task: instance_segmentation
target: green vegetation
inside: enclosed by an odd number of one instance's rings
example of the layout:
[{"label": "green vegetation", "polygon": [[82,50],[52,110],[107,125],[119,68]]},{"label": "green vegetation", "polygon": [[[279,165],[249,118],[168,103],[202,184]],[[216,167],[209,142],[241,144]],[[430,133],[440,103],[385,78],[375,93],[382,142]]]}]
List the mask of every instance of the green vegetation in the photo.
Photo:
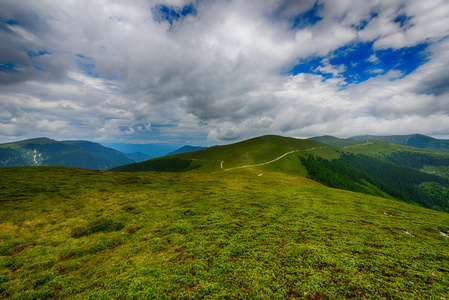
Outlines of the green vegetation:
[{"label": "green vegetation", "polygon": [[417,134],[413,134],[409,135],[382,136],[364,135],[366,136],[357,136],[346,139],[344,141],[358,142],[365,141],[380,141],[402,145],[437,151],[449,152],[449,140],[442,139],[438,139],[423,135]]},{"label": "green vegetation", "polygon": [[[431,166],[438,169],[438,175],[442,175],[449,164],[449,158],[448,154],[379,141],[358,142],[347,142],[343,148],[339,148],[321,143],[313,140],[304,140],[275,136],[263,136],[234,144],[223,146],[219,146],[196,152],[179,154],[115,168],[114,171],[146,171],[179,172],[192,171],[200,173],[225,172],[232,170],[245,169],[257,170],[261,172],[279,172],[308,177],[330,187],[349,190],[388,198],[392,198],[449,213],[449,200],[445,197],[444,186],[449,185],[448,178],[443,176],[438,177],[435,170],[426,173],[421,171]],[[425,187],[424,183],[432,183],[441,186],[431,193]],[[334,143],[340,139],[325,136],[317,139],[328,140]],[[360,153],[365,155],[354,155],[350,153]]]},{"label": "green vegetation", "polygon": [[449,215],[393,200],[325,187],[303,177],[269,171],[266,166],[201,174],[199,169],[183,173],[161,173],[147,172],[133,173],[109,172],[53,167],[0,168],[0,298],[11,299],[281,299],[287,298],[324,299],[443,299],[449,297],[449,241]]},{"label": "green vegetation", "polygon": [[196,169],[201,167],[201,164],[196,161],[192,160],[182,159],[174,157],[175,158],[166,158],[149,160],[139,163],[135,163],[111,169],[111,171],[125,171],[129,172],[144,171],[170,172],[184,172]]},{"label": "green vegetation", "polygon": [[69,141],[61,142],[46,138],[37,138],[10,143],[0,144],[0,167],[23,166],[61,166],[105,170],[117,166],[134,162],[119,151],[104,147],[99,144],[86,141]]},{"label": "green vegetation", "polygon": [[[426,168],[446,168],[445,156],[424,153],[411,165],[416,156],[401,152],[384,142],[353,144],[341,149],[314,141],[271,136],[265,136],[230,145],[214,147],[191,153],[184,153],[124,166],[108,172],[58,167],[0,168],[0,292],[3,299],[282,299],[288,298],[321,299],[444,299],[449,297],[449,227],[449,214],[437,210],[448,211],[448,177],[430,175],[420,171]],[[402,202],[397,199],[429,207],[433,210]],[[434,163],[435,156],[442,159],[440,164]],[[368,155],[357,155],[350,152],[363,152]],[[324,186],[312,180],[319,181],[334,188]]]},{"label": "green vegetation", "polygon": [[359,144],[361,142],[354,141],[350,141],[343,139],[338,138],[333,136],[326,135],[324,136],[320,136],[309,138],[312,140],[313,140],[330,145],[341,148],[348,146]]},{"label": "green vegetation", "polygon": [[[135,164],[128,165],[113,169],[115,171],[188,171],[193,169],[197,172],[214,172],[246,166],[255,165],[268,162],[290,151],[302,151],[309,150],[313,148],[328,147],[324,144],[310,140],[303,140],[285,137],[271,135],[267,135],[243,141],[238,143],[221,146],[217,146],[199,151],[168,156],[147,161]],[[297,160],[288,155],[286,159],[269,166],[269,170],[276,170],[293,173],[302,172],[303,168],[298,164]],[[333,150],[331,151],[322,151],[323,155],[330,158],[338,157],[338,153]],[[178,169],[172,167],[176,161],[183,165]],[[191,161],[190,165],[187,161]],[[156,163],[158,167],[155,169]],[[295,164],[292,167],[291,163]]]},{"label": "green vegetation", "polygon": [[397,152],[387,155],[384,159],[395,164],[409,167],[420,170],[426,166],[435,166],[439,167],[444,166],[449,166],[449,155],[440,155],[427,153],[411,152],[401,151],[403,152]]},{"label": "green vegetation", "polygon": [[[300,157],[302,163],[307,169],[309,178],[322,183],[328,186],[376,195],[380,195],[379,190],[397,199],[410,203],[417,203],[425,207],[439,210],[449,212],[449,199],[444,186],[449,186],[449,180],[444,178],[429,174],[424,173],[408,167],[400,166],[364,155],[344,154],[338,159],[328,160],[313,156]],[[430,192],[422,188],[425,184],[433,186],[442,186]],[[396,157],[403,157],[401,154]],[[372,189],[373,186],[378,189]]]}]

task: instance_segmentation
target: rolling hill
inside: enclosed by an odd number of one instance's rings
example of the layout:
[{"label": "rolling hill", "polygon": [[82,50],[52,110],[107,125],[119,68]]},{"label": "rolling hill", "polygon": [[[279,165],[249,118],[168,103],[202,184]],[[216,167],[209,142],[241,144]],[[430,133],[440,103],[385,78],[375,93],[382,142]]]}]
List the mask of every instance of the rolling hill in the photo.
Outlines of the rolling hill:
[{"label": "rolling hill", "polygon": [[360,142],[375,141],[380,141],[413,147],[426,149],[445,152],[449,152],[449,140],[442,139],[438,139],[423,135],[417,134],[412,134],[408,135],[396,135],[386,136],[366,135],[356,136],[344,139],[340,139],[332,136],[327,136],[313,137],[309,139],[318,141],[339,147],[347,146],[352,144],[356,144]]},{"label": "rolling hill", "polygon": [[99,144],[86,141],[64,141],[62,142],[47,138],[36,138],[10,143],[0,144],[0,167],[19,166],[62,166],[101,170],[105,170],[117,166],[134,162],[133,160],[127,157],[122,153],[116,150],[104,147]]},{"label": "rolling hill", "polygon": [[[264,136],[233,144],[214,147],[195,152],[178,154],[115,168],[116,172],[54,167],[0,167],[0,296],[6,299],[340,299],[444,299],[449,297],[449,228],[449,214],[422,207],[408,196],[430,191],[441,195],[446,179],[388,159],[395,155],[416,149],[383,142],[353,144],[340,148],[313,141],[274,136]],[[438,155],[428,149],[425,154]]]},{"label": "rolling hill", "polygon": [[[408,146],[387,142],[375,140],[362,141],[358,142],[350,142],[350,144],[345,144],[345,141],[332,136],[332,139],[326,139],[325,141],[330,145],[336,146],[341,145],[343,150],[358,154],[362,154],[370,156],[402,166],[410,167],[423,172],[449,178],[449,153],[442,151],[436,151],[429,149]],[[312,140],[319,140],[323,137],[316,137]]]},{"label": "rolling hill", "polygon": [[[227,170],[266,163],[283,155],[289,152],[308,151],[321,149],[323,153],[327,153],[334,158],[340,156],[335,151],[322,143],[309,140],[303,140],[285,137],[271,135],[267,135],[228,145],[217,146],[194,152],[184,153],[157,158],[144,162],[127,165],[112,169],[114,171],[172,171],[170,172],[195,170],[199,172],[213,172]],[[270,168],[274,170],[278,170],[286,172],[302,173],[298,164],[290,166],[292,156],[286,154],[285,159],[270,163]],[[293,161],[299,161],[293,157]],[[179,165],[179,168],[173,164]]]},{"label": "rolling hill", "polygon": [[449,167],[449,154],[439,154],[433,151],[420,149],[383,142],[352,143],[342,148],[324,144],[316,141],[275,136],[263,136],[234,144],[219,146],[191,153],[183,153],[111,169],[115,171],[204,172],[226,172],[232,170],[249,169],[262,175],[264,171],[274,171],[307,177],[330,187],[349,190],[403,201],[442,211],[449,212],[449,178],[425,172],[424,168],[440,168],[440,171]]}]

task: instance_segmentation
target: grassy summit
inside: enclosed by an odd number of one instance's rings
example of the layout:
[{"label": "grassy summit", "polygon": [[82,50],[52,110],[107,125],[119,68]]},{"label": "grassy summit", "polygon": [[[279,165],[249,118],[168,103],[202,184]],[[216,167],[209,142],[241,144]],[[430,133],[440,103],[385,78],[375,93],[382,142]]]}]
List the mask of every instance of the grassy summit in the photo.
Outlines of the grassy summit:
[{"label": "grassy summit", "polygon": [[[214,172],[237,168],[252,166],[260,167],[264,166],[269,169],[275,169],[286,172],[296,170],[295,172],[301,172],[301,167],[295,153],[317,150],[327,148],[331,149],[332,147],[316,141],[284,137],[272,135],[267,135],[228,145],[212,147],[204,150],[163,157],[140,163],[128,165],[112,169],[116,171],[171,171],[176,170],[181,171]],[[331,156],[338,157],[334,150],[331,150]],[[283,159],[266,164],[284,155]],[[179,169],[172,165],[179,164]],[[286,154],[291,152],[292,155],[285,155]]]},{"label": "grassy summit", "polygon": [[[0,291],[3,299],[198,299],[273,299],[296,298],[354,299],[375,298],[443,299],[449,297],[449,237],[449,215],[397,201],[325,187],[301,176],[267,170],[280,160],[269,165],[209,173],[202,172],[198,169],[187,173],[158,173],[154,172],[122,173],[51,167],[0,168]],[[261,162],[253,156],[252,163]]]},{"label": "grassy summit", "polygon": [[[374,141],[346,144],[341,148],[316,141],[275,136],[264,136],[229,145],[216,147],[200,151],[163,157],[135,164],[127,165],[112,170],[119,171],[130,171],[189,172],[207,173],[228,172],[234,170],[251,170],[260,174],[266,171],[273,171],[308,177],[327,186],[342,189],[395,199],[415,204],[445,212],[449,212],[449,177],[444,174],[449,166],[449,154],[383,142]],[[334,142],[337,138],[329,139]]]}]

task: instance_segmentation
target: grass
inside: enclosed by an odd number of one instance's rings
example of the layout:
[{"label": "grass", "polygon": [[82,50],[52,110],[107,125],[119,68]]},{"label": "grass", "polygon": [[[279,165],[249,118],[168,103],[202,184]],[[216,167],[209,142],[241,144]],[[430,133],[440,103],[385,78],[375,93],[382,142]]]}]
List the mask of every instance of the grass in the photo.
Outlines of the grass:
[{"label": "grass", "polygon": [[[113,169],[117,171],[172,171],[173,159],[177,159],[183,162],[188,161],[192,162],[181,170],[186,171],[194,170],[194,172],[207,173],[221,171],[223,166],[224,169],[230,169],[247,165],[253,165],[265,163],[283,155],[288,152],[298,150],[304,150],[319,147],[331,147],[318,142],[310,140],[304,140],[284,137],[271,135],[267,135],[232,144],[212,147],[204,150],[163,157],[144,162],[128,165]],[[288,156],[286,160],[282,160],[281,165],[277,162],[278,169],[284,171],[296,173],[288,164],[292,159]],[[158,170],[153,168],[152,164],[159,164]]]},{"label": "grass", "polygon": [[449,215],[396,201],[328,188],[302,177],[255,168],[215,173],[122,173],[51,167],[0,168],[0,290],[2,299],[197,299],[283,299],[287,298],[324,299],[444,299],[449,297],[449,239],[440,234],[449,231]]},{"label": "grass", "polygon": [[363,154],[378,157],[382,157],[389,154],[394,153],[398,151],[407,151],[416,153],[431,154],[448,155],[447,153],[441,152],[437,152],[433,150],[427,149],[418,148],[402,145],[380,141],[376,141],[372,140],[372,141],[363,142],[353,145],[343,147],[343,149],[352,152],[359,154]]}]

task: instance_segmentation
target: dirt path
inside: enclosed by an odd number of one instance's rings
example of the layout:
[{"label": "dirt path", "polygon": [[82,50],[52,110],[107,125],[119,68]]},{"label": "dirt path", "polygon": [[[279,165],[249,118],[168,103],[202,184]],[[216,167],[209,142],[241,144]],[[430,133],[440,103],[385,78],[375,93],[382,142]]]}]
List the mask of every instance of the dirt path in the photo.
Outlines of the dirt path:
[{"label": "dirt path", "polygon": [[312,151],[312,150],[325,148],[328,146],[322,146],[320,147],[316,147],[308,149],[300,150],[295,150],[285,153],[282,155],[270,161],[258,164],[250,165],[246,165],[237,167],[229,168],[224,168],[223,165],[224,161],[221,161],[220,168],[225,171],[238,169],[252,167],[260,166],[272,163],[288,155],[296,152],[305,151]]}]

